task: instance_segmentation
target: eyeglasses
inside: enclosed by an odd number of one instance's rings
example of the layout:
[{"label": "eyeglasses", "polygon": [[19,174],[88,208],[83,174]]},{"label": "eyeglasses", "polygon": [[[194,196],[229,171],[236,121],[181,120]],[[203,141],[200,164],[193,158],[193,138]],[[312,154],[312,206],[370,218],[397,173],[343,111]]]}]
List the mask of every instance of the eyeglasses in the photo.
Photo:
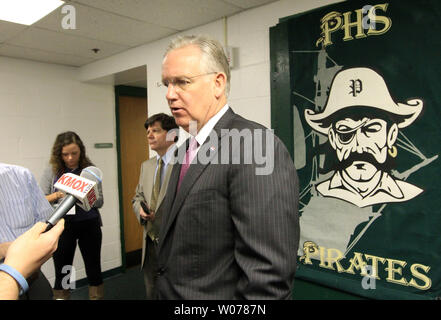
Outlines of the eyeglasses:
[{"label": "eyeglasses", "polygon": [[203,76],[214,74],[218,73],[216,72],[209,72],[211,73],[206,73],[197,75],[190,77],[181,77],[169,79],[165,79],[161,82],[163,83],[158,83],[158,86],[163,86],[167,88],[168,88],[170,84],[176,89],[177,88],[178,88],[184,91],[188,89],[189,86],[193,83],[192,79]]}]

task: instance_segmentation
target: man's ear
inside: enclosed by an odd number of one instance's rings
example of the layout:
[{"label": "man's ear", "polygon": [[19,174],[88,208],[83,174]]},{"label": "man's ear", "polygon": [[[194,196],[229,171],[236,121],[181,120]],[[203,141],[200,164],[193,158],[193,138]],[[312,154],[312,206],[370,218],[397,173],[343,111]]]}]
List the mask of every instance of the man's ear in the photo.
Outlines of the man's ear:
[{"label": "man's ear", "polygon": [[220,98],[222,94],[226,93],[225,92],[227,80],[226,74],[222,72],[218,72],[215,77],[214,84],[215,88],[214,86],[215,94],[216,98]]},{"label": "man's ear", "polygon": [[394,145],[396,140],[398,136],[398,127],[396,123],[394,123],[389,130],[387,136],[387,146],[390,148]]},{"label": "man's ear", "polygon": [[333,127],[331,127],[328,132],[328,139],[333,149],[335,150],[337,149],[335,141],[336,139],[335,133],[332,128]]}]

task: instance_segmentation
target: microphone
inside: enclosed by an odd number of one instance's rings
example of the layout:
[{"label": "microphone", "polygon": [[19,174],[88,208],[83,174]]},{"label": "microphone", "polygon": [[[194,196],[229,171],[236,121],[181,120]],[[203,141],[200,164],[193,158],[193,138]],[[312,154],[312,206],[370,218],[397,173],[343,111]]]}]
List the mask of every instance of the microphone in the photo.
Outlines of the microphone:
[{"label": "microphone", "polygon": [[63,174],[54,185],[55,188],[66,193],[67,195],[56,209],[50,218],[46,221],[47,225],[45,232],[49,231],[60,219],[64,217],[69,210],[76,204],[83,208],[85,211],[89,211],[97,200],[98,186],[102,181],[102,174],[101,170],[92,166],[86,167],[88,168],[83,169],[80,176],[70,173]]}]

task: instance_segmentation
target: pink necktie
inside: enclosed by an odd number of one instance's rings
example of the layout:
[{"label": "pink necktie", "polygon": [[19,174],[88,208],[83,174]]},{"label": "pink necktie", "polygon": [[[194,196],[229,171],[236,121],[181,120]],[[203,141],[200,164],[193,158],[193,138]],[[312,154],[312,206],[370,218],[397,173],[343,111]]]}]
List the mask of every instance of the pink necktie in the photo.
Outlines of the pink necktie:
[{"label": "pink necktie", "polygon": [[195,138],[191,137],[190,139],[189,146],[186,153],[185,158],[185,162],[182,164],[178,183],[178,191],[180,186],[180,185],[189,167],[197,152],[198,144]]}]

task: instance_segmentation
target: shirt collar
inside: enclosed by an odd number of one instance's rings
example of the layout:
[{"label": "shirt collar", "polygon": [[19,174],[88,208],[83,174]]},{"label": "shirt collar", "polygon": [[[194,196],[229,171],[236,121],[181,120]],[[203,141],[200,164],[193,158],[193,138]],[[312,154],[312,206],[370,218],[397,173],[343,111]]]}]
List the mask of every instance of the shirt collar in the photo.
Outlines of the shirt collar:
[{"label": "shirt collar", "polygon": [[228,104],[227,104],[220,110],[211,118],[209,120],[199,131],[195,138],[200,146],[205,142],[210,133],[213,129],[217,123],[227,111],[229,108]]},{"label": "shirt collar", "polygon": [[[370,195],[375,195],[378,191],[382,191],[396,198],[403,198],[403,193],[400,188],[392,177],[386,172],[382,172],[381,182],[367,195],[365,197],[372,196]],[[338,170],[332,177],[330,182],[329,189],[335,189],[343,187],[351,191],[356,194],[359,194],[351,185],[347,184],[341,176],[340,172]]]},{"label": "shirt collar", "polygon": [[[162,159],[164,163],[164,165],[168,165],[176,149],[176,145],[175,143],[171,145],[166,152],[162,157]],[[156,157],[158,163],[160,156],[157,153]]]}]

